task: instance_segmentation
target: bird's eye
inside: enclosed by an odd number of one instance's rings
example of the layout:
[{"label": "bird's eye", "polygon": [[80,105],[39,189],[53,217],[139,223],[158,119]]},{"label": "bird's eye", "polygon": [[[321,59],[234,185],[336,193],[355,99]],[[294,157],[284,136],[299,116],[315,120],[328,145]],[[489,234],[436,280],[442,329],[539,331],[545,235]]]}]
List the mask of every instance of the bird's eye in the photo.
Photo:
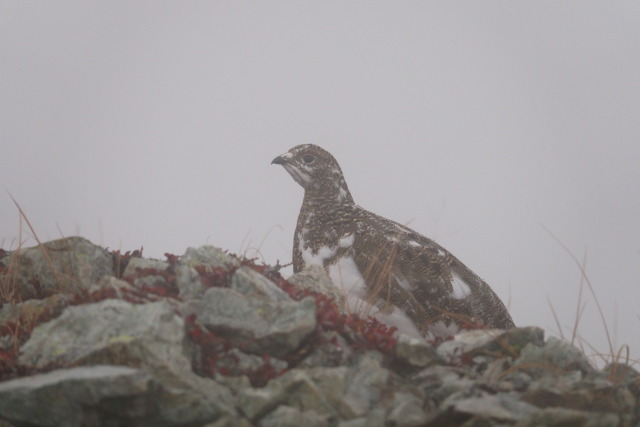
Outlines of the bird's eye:
[{"label": "bird's eye", "polygon": [[303,157],[303,161],[308,164],[310,164],[314,162],[315,161],[315,157],[312,155],[306,155],[304,156]]}]

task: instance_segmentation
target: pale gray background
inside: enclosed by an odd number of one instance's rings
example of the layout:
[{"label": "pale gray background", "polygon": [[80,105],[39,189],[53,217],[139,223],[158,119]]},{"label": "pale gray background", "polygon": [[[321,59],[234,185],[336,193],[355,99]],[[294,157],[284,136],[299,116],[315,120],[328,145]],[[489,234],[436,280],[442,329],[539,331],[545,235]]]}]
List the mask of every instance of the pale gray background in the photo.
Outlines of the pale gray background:
[{"label": "pale gray background", "polygon": [[[248,2],[84,1],[24,2],[0,1],[0,185],[19,201],[43,240],[77,233],[112,249],[132,250],[144,246],[144,255],[161,258],[166,251],[181,255],[187,247],[209,243],[237,252],[261,256],[267,263],[288,262],[302,191],[281,167],[270,166],[271,159],[299,143],[317,143],[332,152],[341,164],[357,204],[412,227],[440,242],[484,278],[508,304],[519,325],[539,325],[558,333],[546,298],[553,303],[565,330],[570,335],[577,302],[581,271],[541,226],[547,227],[580,259],[587,254],[586,268],[618,345],[629,344],[635,357],[640,347],[639,289],[640,257],[640,160],[640,3],[607,1],[349,2]],[[609,352],[593,298],[585,291],[586,308],[578,331],[599,352]],[[0,195],[0,243],[6,250],[18,246],[19,218],[7,192]],[[35,243],[23,230],[23,245]]]}]

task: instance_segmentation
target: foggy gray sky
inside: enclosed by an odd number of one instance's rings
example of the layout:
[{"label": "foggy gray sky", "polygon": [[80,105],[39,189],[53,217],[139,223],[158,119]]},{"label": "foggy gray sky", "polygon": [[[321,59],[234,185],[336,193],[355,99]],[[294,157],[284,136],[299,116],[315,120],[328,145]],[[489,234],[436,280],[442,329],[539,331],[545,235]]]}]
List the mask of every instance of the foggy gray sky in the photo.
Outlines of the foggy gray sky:
[{"label": "foggy gray sky", "polygon": [[[558,333],[547,299],[551,300],[569,336],[575,314],[581,273],[563,249],[543,230],[546,226],[581,260],[586,250],[586,268],[618,345],[630,344],[634,358],[639,355],[640,191],[640,3],[611,1],[449,2],[246,2],[86,1],[24,2],[0,0],[0,149],[1,185],[18,200],[43,240],[78,234],[111,249],[133,250],[143,246],[145,256],[163,258],[165,251],[181,255],[187,247],[209,244],[263,258],[267,263],[290,262],[293,233],[303,191],[272,159],[298,143],[315,143],[330,151],[340,162],[355,201],[365,208],[407,225],[439,242],[485,279],[509,306],[517,325],[538,325]],[[578,332],[600,352],[609,352],[594,300],[585,289],[586,308]],[[17,247],[20,220],[7,192],[0,196],[0,245],[6,249]],[[25,246],[35,242],[22,232]]]}]

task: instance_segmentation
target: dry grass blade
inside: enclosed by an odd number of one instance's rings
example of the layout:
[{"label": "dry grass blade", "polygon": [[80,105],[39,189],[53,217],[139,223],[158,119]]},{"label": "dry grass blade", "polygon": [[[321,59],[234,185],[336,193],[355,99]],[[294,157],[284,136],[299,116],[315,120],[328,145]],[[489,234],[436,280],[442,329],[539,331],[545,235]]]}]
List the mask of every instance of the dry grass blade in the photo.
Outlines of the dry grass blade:
[{"label": "dry grass blade", "polygon": [[238,253],[242,254],[242,257],[248,259],[249,257],[249,251],[253,251],[253,257],[259,258],[263,263],[267,263],[261,251],[262,247],[269,236],[274,229],[278,229],[283,230],[280,225],[276,224],[269,229],[265,234],[260,242],[257,247],[251,247],[251,241],[248,242],[246,249],[242,250],[242,246],[243,246],[251,230],[248,231],[243,240],[241,244],[241,248]]},{"label": "dry grass blade", "polygon": [[[20,265],[16,257],[10,257],[8,265],[0,278],[0,304],[5,303],[11,303],[13,304],[22,302],[21,294],[18,291],[18,285]],[[20,243],[16,251],[20,250],[21,246]]]},{"label": "dry grass blade", "polygon": [[72,276],[67,276],[58,270],[55,266],[46,247],[39,238],[32,224],[24,211],[20,205],[9,192],[10,197],[18,210],[21,219],[20,224],[20,231],[22,234],[22,221],[27,224],[32,236],[38,244],[38,248],[41,250],[47,264],[54,277],[59,288],[66,287],[72,292],[75,290],[69,284],[69,282],[74,280]]},{"label": "dry grass blade", "polygon": [[565,339],[562,327],[560,323],[560,321],[556,311],[549,297],[547,295],[547,301],[553,316],[555,322],[558,329],[559,336],[563,339]]},{"label": "dry grass blade", "polygon": [[578,296],[575,321],[572,334],[571,343],[574,344],[576,337],[581,316],[584,309],[584,305],[582,303],[583,290],[586,277],[585,273],[586,269],[586,261],[587,253],[586,248],[583,257],[580,283]]},{"label": "dry grass blade", "polygon": [[614,358],[615,354],[614,348],[608,326],[603,311],[593,287],[587,275],[584,267],[567,246],[552,233],[548,228],[541,224],[543,228],[565,251],[572,259],[580,270],[595,302],[597,307],[605,333],[608,344],[611,357]]}]

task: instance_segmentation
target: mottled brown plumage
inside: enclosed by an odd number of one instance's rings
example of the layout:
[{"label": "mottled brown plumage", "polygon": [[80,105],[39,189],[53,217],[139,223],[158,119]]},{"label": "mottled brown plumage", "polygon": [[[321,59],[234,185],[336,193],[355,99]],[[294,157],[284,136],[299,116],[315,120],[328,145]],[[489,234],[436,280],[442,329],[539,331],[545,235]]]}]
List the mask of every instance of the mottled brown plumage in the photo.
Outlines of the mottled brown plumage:
[{"label": "mottled brown plumage", "polygon": [[293,253],[294,273],[311,264],[322,265],[329,274],[335,285],[343,289],[352,305],[398,327],[401,332],[416,336],[446,336],[457,331],[464,322],[482,323],[495,328],[511,328],[514,324],[504,305],[486,283],[443,247],[407,227],[369,212],[354,203],[339,165],[330,153],[315,145],[307,144],[294,147],[288,152],[275,158],[272,163],[282,165],[305,190],[294,238]]}]

